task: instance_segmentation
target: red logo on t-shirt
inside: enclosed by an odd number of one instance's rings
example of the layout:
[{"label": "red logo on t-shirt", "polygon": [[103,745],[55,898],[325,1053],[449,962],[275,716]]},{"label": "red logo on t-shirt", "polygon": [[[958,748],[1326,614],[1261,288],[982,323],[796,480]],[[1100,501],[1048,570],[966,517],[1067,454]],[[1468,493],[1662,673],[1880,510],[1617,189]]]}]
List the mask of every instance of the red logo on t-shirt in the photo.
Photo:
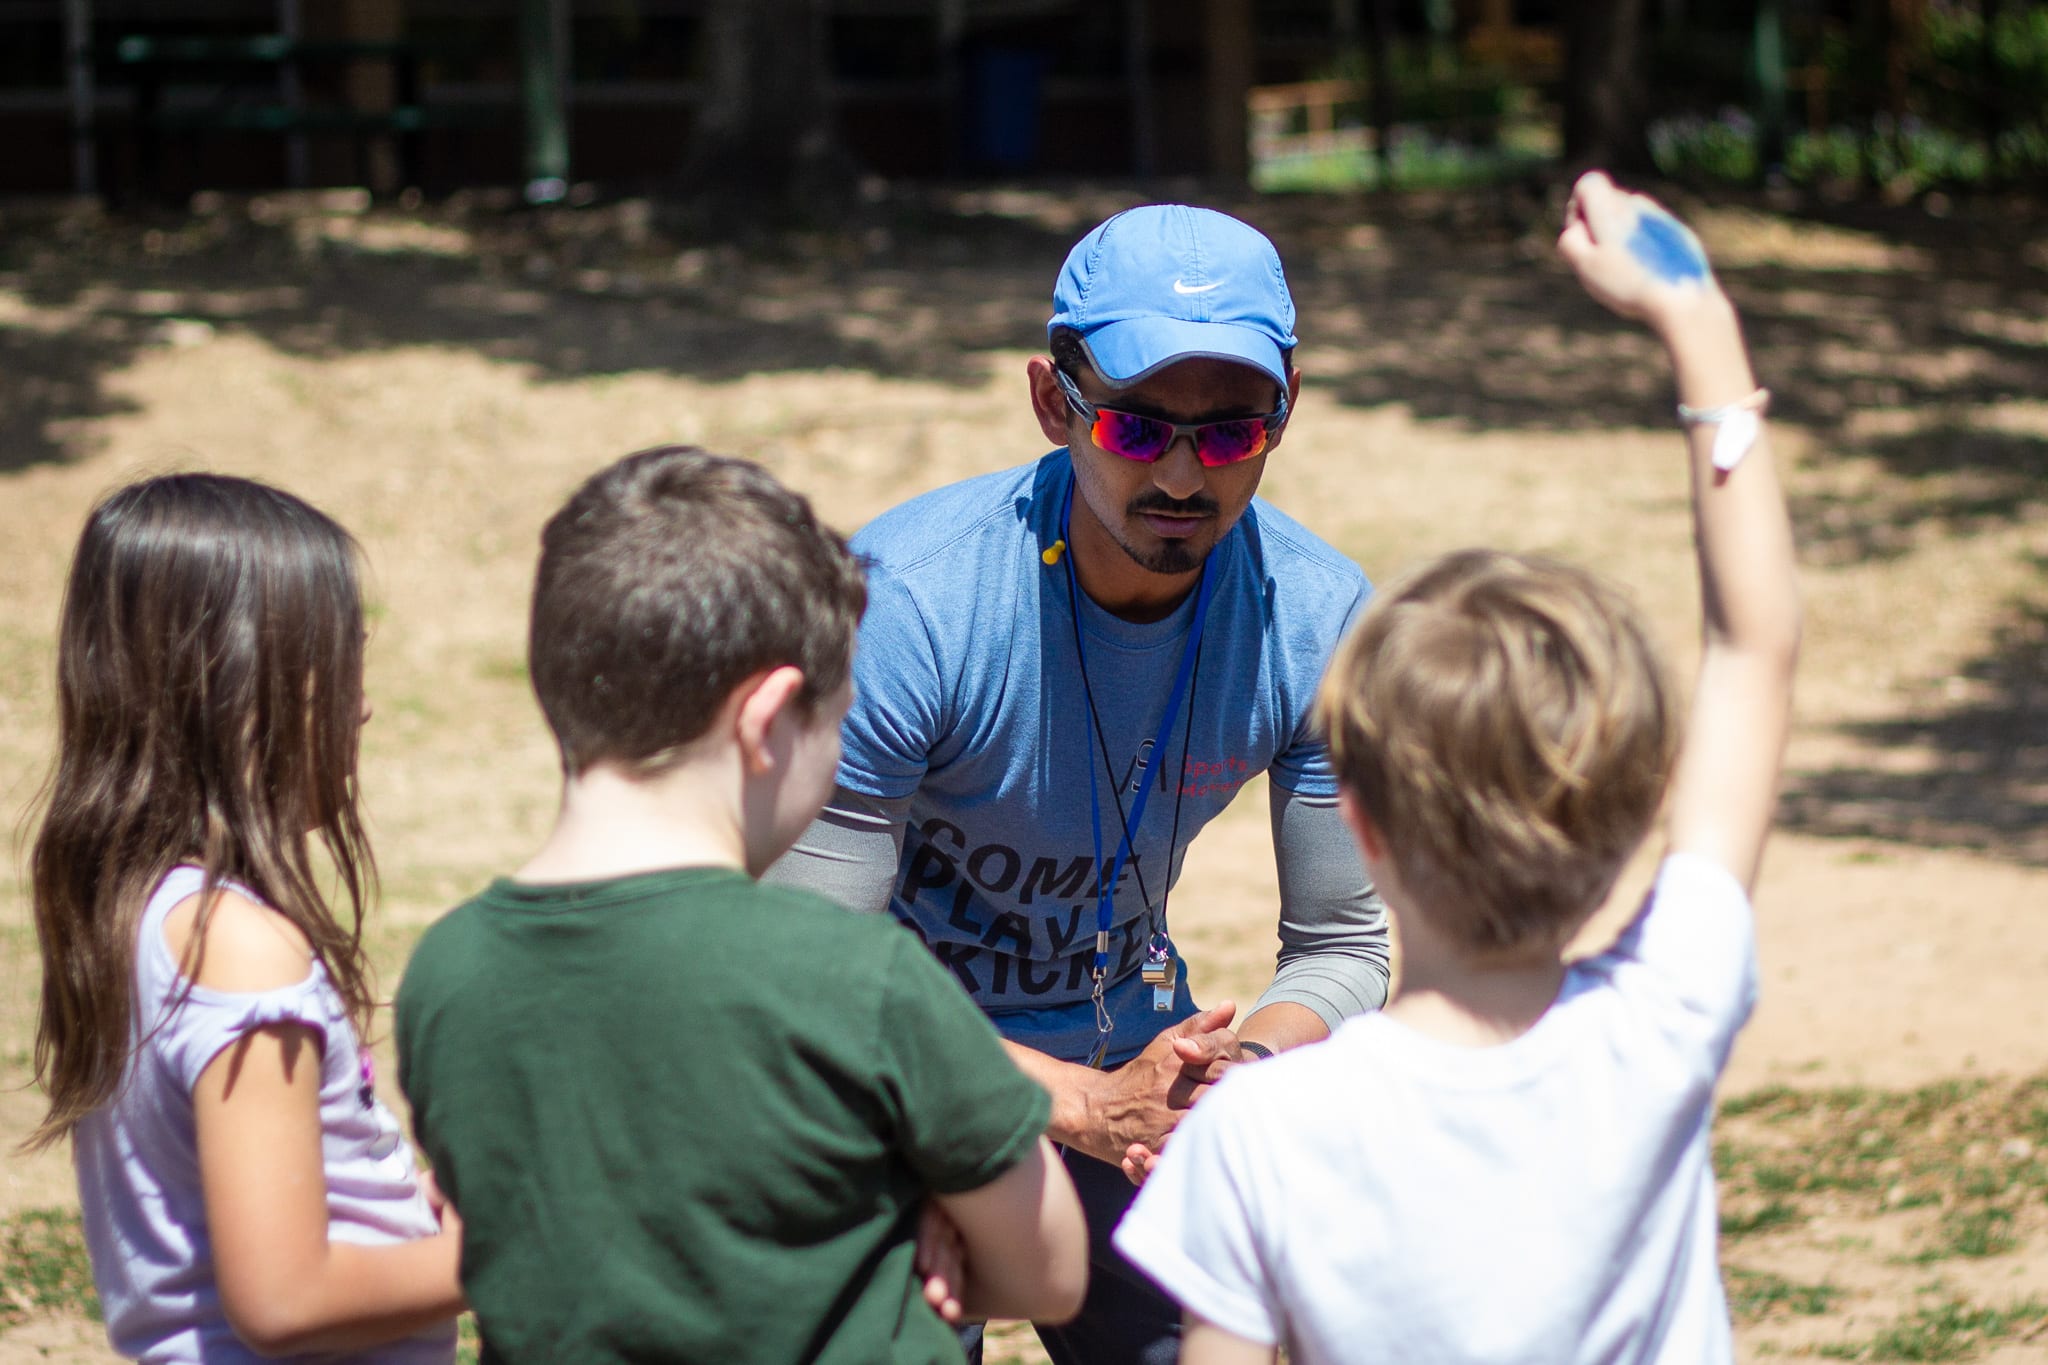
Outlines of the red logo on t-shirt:
[{"label": "red logo on t-shirt", "polygon": [[1190,756],[1184,761],[1180,794],[1184,796],[1202,797],[1221,796],[1227,799],[1252,776],[1251,766],[1245,758],[1233,756],[1210,760]]}]

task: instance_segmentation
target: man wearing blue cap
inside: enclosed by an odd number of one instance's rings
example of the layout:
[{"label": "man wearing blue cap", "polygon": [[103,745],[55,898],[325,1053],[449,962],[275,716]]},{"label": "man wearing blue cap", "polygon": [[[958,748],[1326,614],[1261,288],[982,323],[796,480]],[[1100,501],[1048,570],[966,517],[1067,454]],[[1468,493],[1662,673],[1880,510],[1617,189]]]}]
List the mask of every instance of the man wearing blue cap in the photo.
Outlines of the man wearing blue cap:
[{"label": "man wearing blue cap", "polygon": [[[1336,808],[1336,784],[1310,709],[1326,661],[1371,588],[1355,565],[1254,494],[1298,394],[1292,302],[1275,248],[1251,226],[1210,210],[1162,204],[1127,211],[1098,226],[1071,250],[1055,290],[1049,350],[1026,367],[1034,411],[1054,450],[1031,464],[935,490],[877,518],[853,540],[871,568],[836,797],[774,875],[909,924],[991,1017],[1020,1067],[1053,1094],[1052,1137],[1063,1145],[1091,1222],[1094,1275],[1081,1317],[1039,1333],[1058,1365],[1173,1361],[1180,1313],[1109,1246],[1109,1233],[1175,1123],[1226,1067],[1325,1036],[1342,1017],[1383,1004],[1388,977],[1386,920]],[[1241,1020],[1229,1002],[1198,1011],[1167,913],[1187,844],[1259,772],[1268,772],[1280,886],[1278,970],[1272,985]],[[978,1328],[962,1334],[978,1358]]]}]

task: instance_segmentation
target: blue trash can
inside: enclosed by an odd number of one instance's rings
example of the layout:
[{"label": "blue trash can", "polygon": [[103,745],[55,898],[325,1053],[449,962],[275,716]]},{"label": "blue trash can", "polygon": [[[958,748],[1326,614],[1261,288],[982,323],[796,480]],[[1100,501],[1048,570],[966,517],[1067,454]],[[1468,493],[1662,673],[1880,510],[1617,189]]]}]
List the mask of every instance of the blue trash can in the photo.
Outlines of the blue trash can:
[{"label": "blue trash can", "polygon": [[1027,170],[1036,165],[1039,144],[1046,56],[1041,51],[1012,48],[983,48],[974,53],[969,63],[967,150],[969,161],[978,169],[1012,172]]}]

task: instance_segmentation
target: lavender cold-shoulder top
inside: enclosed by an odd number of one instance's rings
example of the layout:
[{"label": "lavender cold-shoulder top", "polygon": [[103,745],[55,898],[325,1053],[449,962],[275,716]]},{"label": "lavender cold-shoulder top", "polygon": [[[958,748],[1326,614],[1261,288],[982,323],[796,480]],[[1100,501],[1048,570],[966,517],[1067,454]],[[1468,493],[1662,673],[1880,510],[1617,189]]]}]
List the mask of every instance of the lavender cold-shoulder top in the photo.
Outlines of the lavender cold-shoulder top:
[{"label": "lavender cold-shoulder top", "polygon": [[[420,1190],[413,1154],[394,1115],[375,1097],[369,1066],[337,992],[317,958],[303,982],[261,993],[230,993],[194,986],[183,1005],[173,1008],[186,985],[162,933],[169,912],[203,886],[202,869],[181,865],[168,873],[150,897],[139,926],[135,957],[137,1037],[117,1096],[78,1125],[74,1144],[85,1234],[110,1341],[121,1354],[147,1361],[240,1365],[260,1359],[236,1337],[220,1306],[200,1182],[192,1094],[199,1076],[216,1056],[251,1028],[285,1022],[305,1025],[322,1039],[320,1107],[330,1240],[379,1245],[431,1235],[438,1226]],[[447,1365],[454,1357],[453,1321],[418,1336],[345,1358],[389,1365]]]}]

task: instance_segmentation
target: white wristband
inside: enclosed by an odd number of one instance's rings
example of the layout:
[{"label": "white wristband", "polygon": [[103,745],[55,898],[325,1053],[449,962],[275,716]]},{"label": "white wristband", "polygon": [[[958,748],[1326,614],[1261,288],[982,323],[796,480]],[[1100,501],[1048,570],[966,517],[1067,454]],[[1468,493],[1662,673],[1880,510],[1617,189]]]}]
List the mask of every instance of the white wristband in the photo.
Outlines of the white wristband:
[{"label": "white wristband", "polygon": [[1771,396],[1768,389],[1760,388],[1746,398],[1733,403],[1707,408],[1692,408],[1682,403],[1677,406],[1677,414],[1682,425],[1688,428],[1705,425],[1718,426],[1711,454],[1712,463],[1717,470],[1725,473],[1733,470],[1754,446],[1761,433],[1761,419],[1769,404]]}]

